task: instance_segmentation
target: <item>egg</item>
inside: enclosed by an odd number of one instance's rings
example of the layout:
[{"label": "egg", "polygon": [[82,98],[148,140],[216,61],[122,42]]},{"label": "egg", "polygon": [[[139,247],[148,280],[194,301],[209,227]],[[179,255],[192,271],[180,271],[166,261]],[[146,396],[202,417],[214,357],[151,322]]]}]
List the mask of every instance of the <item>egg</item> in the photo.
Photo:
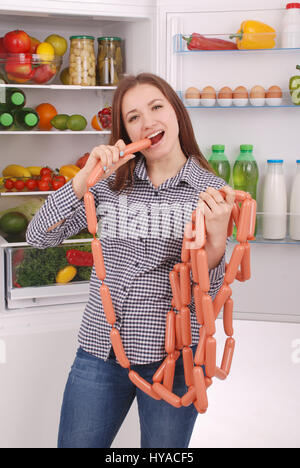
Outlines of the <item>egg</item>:
[{"label": "egg", "polygon": [[215,99],[216,97],[216,92],[214,88],[210,86],[206,86],[208,87],[203,88],[201,94],[201,98],[208,99]]},{"label": "egg", "polygon": [[282,98],[283,94],[281,89],[279,86],[273,85],[268,90],[266,94],[266,101],[267,105],[272,106],[280,106],[282,103]]},{"label": "egg", "polygon": [[233,98],[236,99],[241,99],[248,98],[248,93],[247,89],[243,86],[238,86],[233,92]]},{"label": "egg", "polygon": [[195,87],[189,87],[185,92],[185,98],[190,99],[199,99],[201,95],[199,89]]},{"label": "egg", "polygon": [[248,93],[247,89],[243,86],[238,86],[233,92],[233,104],[238,107],[246,106],[248,102]]},{"label": "egg", "polygon": [[218,104],[222,107],[232,106],[232,98],[233,92],[232,94],[232,89],[228,87],[223,87],[219,90],[218,95]]},{"label": "egg", "polygon": [[195,87],[189,87],[185,92],[185,103],[187,106],[196,107],[200,105],[200,100],[201,94],[199,89]]},{"label": "egg", "polygon": [[206,107],[211,107],[215,105],[216,99],[216,92],[214,88],[210,86],[209,86],[202,88],[201,97],[201,104]]},{"label": "egg", "polygon": [[270,87],[266,93],[266,97],[269,98],[281,98],[282,96],[282,91],[280,87],[275,85],[274,85]]},{"label": "egg", "polygon": [[228,87],[222,87],[219,91],[218,95],[218,99],[231,99],[233,95],[232,89]]},{"label": "egg", "polygon": [[253,87],[250,92],[250,103],[254,106],[264,106],[265,104],[265,89],[261,86],[257,85]]},{"label": "egg", "polygon": [[261,86],[257,85],[253,87],[250,92],[250,98],[265,98],[265,89]]}]

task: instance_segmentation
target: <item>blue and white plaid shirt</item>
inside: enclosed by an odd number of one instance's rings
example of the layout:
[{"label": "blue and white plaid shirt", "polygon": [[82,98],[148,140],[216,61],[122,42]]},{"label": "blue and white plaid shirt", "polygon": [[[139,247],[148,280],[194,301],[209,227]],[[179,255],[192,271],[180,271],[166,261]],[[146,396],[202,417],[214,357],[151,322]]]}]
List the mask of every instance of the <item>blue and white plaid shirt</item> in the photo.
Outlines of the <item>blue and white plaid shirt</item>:
[{"label": "blue and white plaid shirt", "polygon": [[[130,193],[124,192],[120,194],[111,190],[108,183],[115,174],[100,182],[90,189],[94,196],[101,227],[99,234],[101,241],[106,271],[105,282],[109,287],[117,319],[115,326],[120,332],[126,354],[132,364],[145,364],[161,360],[166,356],[164,345],[166,314],[170,310],[172,294],[169,279],[169,273],[175,264],[181,262],[181,252],[184,226],[190,219],[192,211],[196,208],[200,192],[205,191],[208,186],[218,189],[225,185],[224,181],[202,168],[194,157],[189,157],[179,172],[156,188],[148,177],[144,157],[139,154],[134,172],[134,187]],[[87,227],[84,203],[75,196],[71,181],[48,197],[46,201],[30,223],[27,230],[27,242],[37,248],[53,247]],[[106,320],[103,309],[99,290],[101,282],[98,280],[93,267],[90,282],[89,299],[86,305],[78,337],[80,346],[86,351],[104,360],[108,358],[111,348],[109,335],[111,327]],[[213,298],[222,285],[225,269],[225,254],[219,265],[210,272],[211,289],[210,293]],[[190,303],[192,332],[192,344],[197,344],[199,339],[199,326],[196,320],[194,302]],[[47,233],[48,228],[64,219],[64,223]]]}]

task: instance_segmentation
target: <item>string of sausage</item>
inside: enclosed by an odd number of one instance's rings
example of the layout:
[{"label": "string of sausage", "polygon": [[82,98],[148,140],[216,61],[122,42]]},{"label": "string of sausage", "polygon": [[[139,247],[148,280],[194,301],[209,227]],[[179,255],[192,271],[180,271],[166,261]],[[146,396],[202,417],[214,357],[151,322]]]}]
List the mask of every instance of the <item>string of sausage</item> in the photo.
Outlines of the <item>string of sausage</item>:
[{"label": "string of sausage", "polygon": [[[129,378],[137,387],[156,400],[162,399],[175,407],[188,406],[193,403],[199,413],[205,413],[208,407],[207,389],[212,383],[213,376],[224,381],[229,376],[235,345],[233,334],[233,301],[231,297],[232,292],[230,285],[234,280],[245,281],[250,278],[250,247],[248,240],[253,239],[255,227],[256,203],[249,194],[241,191],[235,191],[235,200],[228,227],[228,238],[232,235],[234,223],[237,228],[236,240],[240,243],[235,246],[230,260],[225,269],[224,281],[214,300],[209,296],[210,284],[207,257],[205,249],[205,223],[201,200],[185,228],[181,254],[181,262],[175,265],[169,276],[173,296],[170,310],[166,318],[165,349],[167,356],[153,376],[153,383],[151,384],[130,368],[130,363],[125,352],[119,331],[115,327],[116,317],[109,289],[104,282],[106,275],[101,243],[96,234],[98,229],[94,196],[88,189],[99,181],[105,171],[100,161],[88,180],[84,201],[89,232],[94,236],[91,245],[96,275],[101,282],[100,294],[107,322],[111,325],[110,338],[117,360],[122,367],[128,369]],[[182,351],[185,380],[188,391],[181,397],[172,392],[175,370],[175,364]],[[223,326],[227,338],[220,367],[216,363],[216,353],[217,345],[215,337],[216,329],[215,323],[223,306]],[[193,294],[197,320],[200,326],[198,345],[194,356],[190,347],[192,342],[190,312],[191,293]],[[122,156],[148,148],[152,144],[148,138],[128,145]],[[191,276],[192,272],[193,286],[191,289]],[[219,191],[225,198],[225,192]]]}]

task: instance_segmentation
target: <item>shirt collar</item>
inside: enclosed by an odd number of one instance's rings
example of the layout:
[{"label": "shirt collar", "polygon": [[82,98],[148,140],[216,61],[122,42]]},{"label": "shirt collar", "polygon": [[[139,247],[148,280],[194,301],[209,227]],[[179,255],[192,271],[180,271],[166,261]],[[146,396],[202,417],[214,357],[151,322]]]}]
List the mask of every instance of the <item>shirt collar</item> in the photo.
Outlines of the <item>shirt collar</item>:
[{"label": "shirt collar", "polygon": [[[178,185],[182,182],[186,182],[192,187],[197,190],[199,184],[197,181],[199,174],[199,170],[205,170],[202,169],[194,156],[190,156],[184,165],[180,170],[175,176],[171,178],[166,180],[160,187],[160,189],[165,188],[174,187]],[[134,171],[134,175],[141,180],[146,180],[151,184],[152,184],[148,176],[146,167],[145,158],[143,155],[140,155],[135,167]]]}]

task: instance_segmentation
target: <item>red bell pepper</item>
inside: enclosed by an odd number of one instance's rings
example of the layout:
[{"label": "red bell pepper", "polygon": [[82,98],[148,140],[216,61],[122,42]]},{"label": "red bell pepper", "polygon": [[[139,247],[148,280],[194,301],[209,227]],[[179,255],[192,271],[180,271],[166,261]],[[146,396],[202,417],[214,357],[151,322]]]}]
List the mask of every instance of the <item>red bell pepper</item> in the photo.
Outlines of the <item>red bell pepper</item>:
[{"label": "red bell pepper", "polygon": [[182,36],[184,40],[187,41],[187,48],[190,50],[232,50],[237,49],[237,44],[233,42],[220,39],[216,38],[208,38],[202,35],[194,32],[191,36],[187,37]]},{"label": "red bell pepper", "polygon": [[66,252],[66,257],[69,264],[76,266],[93,266],[94,262],[93,261],[93,256],[91,252],[87,252],[81,251],[75,249],[71,249]]}]

